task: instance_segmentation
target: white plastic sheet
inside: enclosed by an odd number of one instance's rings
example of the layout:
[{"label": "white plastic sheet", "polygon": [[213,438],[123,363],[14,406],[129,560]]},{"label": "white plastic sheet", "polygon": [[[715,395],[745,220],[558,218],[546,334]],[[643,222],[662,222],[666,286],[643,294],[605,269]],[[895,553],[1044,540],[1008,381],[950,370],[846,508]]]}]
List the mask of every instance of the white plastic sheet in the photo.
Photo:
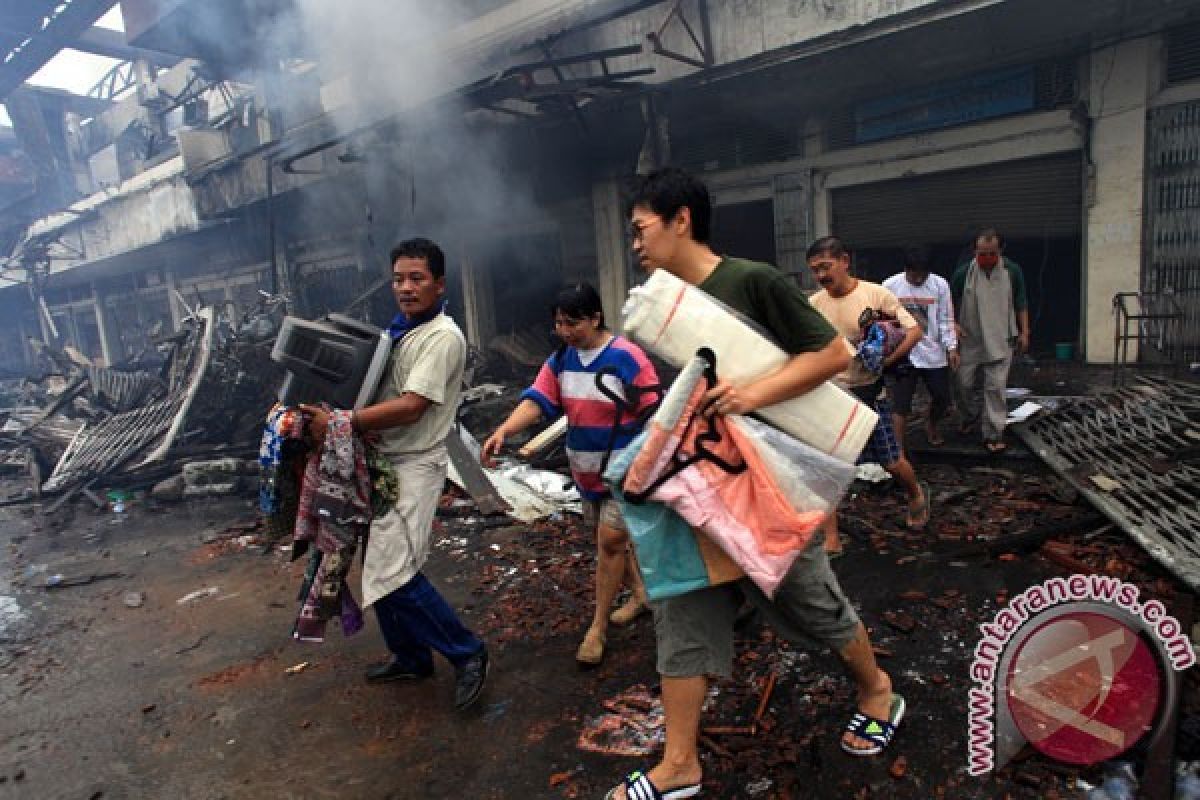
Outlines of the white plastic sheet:
[{"label": "white plastic sheet", "polygon": [[[716,299],[660,268],[641,286],[632,289],[623,310],[623,329],[628,336],[676,368],[681,368],[704,346],[715,352],[719,377],[738,382],[752,381],[781,367],[790,356]],[[850,394],[828,382],[797,398],[762,409],[758,412],[766,421],[817,449],[848,463],[855,463],[877,422],[877,414]]]}]

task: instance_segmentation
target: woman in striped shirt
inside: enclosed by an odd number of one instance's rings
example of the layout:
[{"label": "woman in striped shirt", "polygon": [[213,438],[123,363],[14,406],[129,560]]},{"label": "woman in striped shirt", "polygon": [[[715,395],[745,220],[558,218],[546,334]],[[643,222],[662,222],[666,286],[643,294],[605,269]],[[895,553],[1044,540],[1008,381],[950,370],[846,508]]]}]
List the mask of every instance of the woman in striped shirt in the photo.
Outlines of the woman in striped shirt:
[{"label": "woman in striped shirt", "polygon": [[[585,523],[597,537],[596,604],[594,618],[575,656],[579,663],[598,665],[603,657],[608,623],[627,624],[646,609],[644,589],[629,547],[629,537],[619,509],[602,482],[602,468],[610,454],[623,450],[637,433],[639,414],[655,402],[658,379],[654,368],[638,345],[610,332],[605,323],[600,297],[593,287],[585,283],[564,288],[557,296],[553,311],[556,334],[564,344],[546,360],[532,386],[523,393],[520,404],[483,445],[481,459],[488,466],[507,438],[541,421],[552,421],[564,413],[568,421],[566,448],[573,477],[583,499]],[[633,595],[619,610],[608,613],[625,579]],[[597,375],[602,372],[605,389],[633,406],[623,412],[597,385]]]}]

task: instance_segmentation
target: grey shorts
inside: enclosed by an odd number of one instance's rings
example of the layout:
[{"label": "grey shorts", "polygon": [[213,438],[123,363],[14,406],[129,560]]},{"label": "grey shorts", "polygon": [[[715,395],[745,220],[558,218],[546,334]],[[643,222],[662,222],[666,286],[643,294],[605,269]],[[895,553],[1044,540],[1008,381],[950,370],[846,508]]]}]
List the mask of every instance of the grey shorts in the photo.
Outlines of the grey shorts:
[{"label": "grey shorts", "polygon": [[582,504],[584,525],[586,530],[595,532],[601,524],[613,529],[628,532],[618,503],[613,497],[607,497],[601,500],[584,500]]},{"label": "grey shorts", "polygon": [[779,586],[773,600],[768,598],[747,577],[735,583],[704,589],[650,603],[655,622],[658,672],[665,677],[731,676],[733,659],[733,629],[735,618],[743,599],[753,604],[779,635],[791,642],[800,644],[815,639],[838,652],[853,640],[860,619],[843,593],[824,550],[822,535],[818,532]]}]

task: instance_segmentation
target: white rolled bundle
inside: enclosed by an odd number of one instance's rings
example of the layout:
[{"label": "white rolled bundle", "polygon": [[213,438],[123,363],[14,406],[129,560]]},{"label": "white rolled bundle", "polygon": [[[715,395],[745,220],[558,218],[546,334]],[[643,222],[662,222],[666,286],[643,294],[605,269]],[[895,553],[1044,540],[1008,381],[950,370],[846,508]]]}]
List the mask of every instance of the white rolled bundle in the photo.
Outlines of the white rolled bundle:
[{"label": "white rolled bundle", "polygon": [[[718,376],[736,383],[753,381],[780,368],[790,356],[711,296],[660,268],[641,286],[632,288],[622,311],[624,333],[674,367],[682,368],[701,347],[709,347],[716,355]],[[801,396],[757,411],[764,420],[820,451],[854,464],[878,421],[878,415],[852,395],[828,381]]]}]

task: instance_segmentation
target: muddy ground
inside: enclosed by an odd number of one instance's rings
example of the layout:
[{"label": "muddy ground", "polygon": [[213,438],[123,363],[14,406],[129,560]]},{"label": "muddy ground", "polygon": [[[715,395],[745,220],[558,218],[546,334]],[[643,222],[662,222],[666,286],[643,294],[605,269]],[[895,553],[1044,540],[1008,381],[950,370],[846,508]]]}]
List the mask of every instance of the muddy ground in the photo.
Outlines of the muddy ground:
[{"label": "muddy ground", "polygon": [[[247,497],[159,506],[142,500],[120,515],[79,501],[51,519],[21,505],[0,509],[0,699],[0,798],[598,798],[624,772],[652,761],[583,751],[578,740],[609,699],[640,685],[655,691],[653,631],[648,617],[610,636],[609,656],[597,670],[581,671],[571,657],[587,621],[592,550],[573,516],[522,526],[487,526],[467,508],[439,518],[429,575],[491,644],[494,672],[481,703],[464,714],[451,711],[452,671],[443,662],[430,683],[367,686],[362,671],[386,654],[372,619],[360,635],[345,640],[335,631],[324,645],[294,643],[289,637],[303,565],[290,563],[286,551],[263,555],[255,540],[253,499]],[[1098,524],[1072,522],[1087,511],[1032,461],[1008,459],[983,465],[954,462],[920,466],[936,497],[934,526],[924,535],[900,532],[901,510],[891,487],[856,484],[846,513],[847,555],[834,563],[911,710],[892,747],[882,758],[853,759],[837,749],[837,733],[851,712],[850,683],[828,651],[786,646],[751,619],[741,631],[737,677],[717,688],[705,726],[743,726],[753,717],[769,674],[778,678],[755,736],[712,734],[705,745],[706,796],[718,798],[1027,798],[1082,797],[1073,784],[1079,772],[1032,757],[984,781],[965,775],[967,666],[978,624],[1008,595],[1065,568],[1034,553],[986,545],[998,538],[1058,521],[1064,541],[1077,543]],[[1103,534],[1080,556],[1117,554],[1148,591],[1172,584],[1114,534]],[[67,582],[99,576],[84,585],[42,588],[54,574]],[[216,592],[181,604],[180,597],[211,587]]]}]

